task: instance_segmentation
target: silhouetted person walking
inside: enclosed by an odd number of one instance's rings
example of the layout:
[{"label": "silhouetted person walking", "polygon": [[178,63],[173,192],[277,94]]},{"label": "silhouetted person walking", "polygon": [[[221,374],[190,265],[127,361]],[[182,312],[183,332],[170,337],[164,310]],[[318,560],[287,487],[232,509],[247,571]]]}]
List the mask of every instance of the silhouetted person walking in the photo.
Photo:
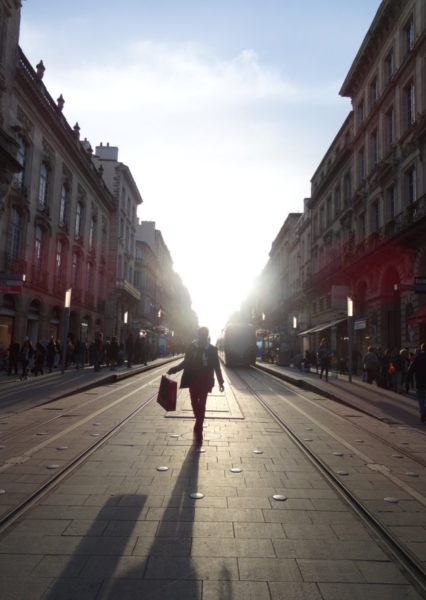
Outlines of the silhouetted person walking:
[{"label": "silhouetted person walking", "polygon": [[414,373],[416,385],[416,395],[419,405],[420,418],[422,422],[426,422],[426,344],[422,342],[420,351],[409,366],[408,373],[409,376]]},{"label": "silhouetted person walking", "polygon": [[196,422],[194,427],[194,431],[197,443],[202,443],[203,439],[203,424],[205,416],[207,394],[211,392],[214,386],[214,374],[216,374],[221,392],[224,390],[224,381],[219,361],[217,348],[210,344],[209,331],[207,327],[201,327],[198,331],[197,339],[190,345],[186,351],[184,360],[177,366],[169,369],[168,373],[173,374],[178,372],[183,369],[183,373],[180,386],[182,388],[189,388],[192,408]]}]

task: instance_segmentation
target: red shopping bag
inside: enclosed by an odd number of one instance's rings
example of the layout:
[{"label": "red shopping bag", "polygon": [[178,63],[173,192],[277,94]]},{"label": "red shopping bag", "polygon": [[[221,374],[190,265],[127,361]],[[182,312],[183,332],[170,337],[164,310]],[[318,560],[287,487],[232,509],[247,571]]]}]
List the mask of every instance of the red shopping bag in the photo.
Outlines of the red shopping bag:
[{"label": "red shopping bag", "polygon": [[163,375],[161,379],[159,391],[157,399],[157,403],[161,405],[166,411],[176,411],[177,387],[177,382]]}]

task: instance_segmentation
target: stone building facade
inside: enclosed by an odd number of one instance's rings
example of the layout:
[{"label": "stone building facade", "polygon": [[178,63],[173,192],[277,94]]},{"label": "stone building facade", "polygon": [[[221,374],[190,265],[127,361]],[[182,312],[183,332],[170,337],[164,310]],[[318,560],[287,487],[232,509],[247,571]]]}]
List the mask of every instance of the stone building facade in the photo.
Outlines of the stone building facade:
[{"label": "stone building facade", "polygon": [[[118,148],[100,145],[94,153],[87,139],[81,140],[78,122],[72,128],[63,114],[64,98],[53,99],[43,82],[45,68],[42,60],[34,69],[19,46],[20,1],[0,0],[0,352],[8,347],[13,336],[20,343],[27,336],[34,342],[63,338],[67,329],[72,339],[93,340],[98,331],[108,336],[117,335],[122,342],[129,331],[139,333],[138,320],[142,293],[137,278],[136,238],[139,225],[137,214],[142,198],[129,168],[118,160]],[[185,293],[178,277],[173,271],[171,257],[159,231],[155,230],[151,267],[155,283],[155,301],[160,303],[170,323],[193,318],[190,300],[183,306],[181,300]],[[72,290],[68,322],[65,300],[66,290]]]},{"label": "stone building facade", "polygon": [[[426,339],[426,286],[421,287],[422,282],[426,283],[426,91],[425,68],[426,42],[426,4],[421,0],[383,0],[341,88],[340,94],[351,99],[352,109],[312,177],[311,194],[298,221],[286,234],[287,261],[296,277],[287,279],[288,295],[279,308],[282,323],[287,324],[296,316],[300,351],[318,346],[319,337],[326,335],[339,355],[347,353],[347,296],[354,300],[355,343],[360,352],[370,344],[387,348],[414,347]],[[267,283],[268,296],[281,297],[281,277],[276,276],[273,290]],[[280,250],[274,241],[266,271],[276,261]],[[266,308],[270,298],[264,298]]]}]

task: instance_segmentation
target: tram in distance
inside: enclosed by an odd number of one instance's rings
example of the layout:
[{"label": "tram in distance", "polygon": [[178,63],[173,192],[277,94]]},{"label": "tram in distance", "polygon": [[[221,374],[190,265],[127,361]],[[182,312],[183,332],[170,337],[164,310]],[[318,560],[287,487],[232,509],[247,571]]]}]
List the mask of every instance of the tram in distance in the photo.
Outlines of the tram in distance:
[{"label": "tram in distance", "polygon": [[248,367],[256,363],[256,338],[254,328],[250,325],[237,323],[235,324],[229,324],[225,329],[224,334],[222,339],[218,341],[219,351],[221,359],[227,366],[234,367]]}]

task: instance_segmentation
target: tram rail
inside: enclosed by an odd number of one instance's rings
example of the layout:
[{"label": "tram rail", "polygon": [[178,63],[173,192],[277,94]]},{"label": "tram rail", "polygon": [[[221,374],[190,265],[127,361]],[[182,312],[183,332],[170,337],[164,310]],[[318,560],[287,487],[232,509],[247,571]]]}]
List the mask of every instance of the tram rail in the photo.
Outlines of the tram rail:
[{"label": "tram rail", "polygon": [[[396,560],[419,591],[426,596],[426,572],[420,560],[377,518],[336,474],[330,466],[315,453],[310,445],[287,424],[281,416],[247,381],[241,374],[242,369],[237,369],[233,372],[243,383],[260,404],[271,416],[275,421],[287,434],[315,468],[324,476],[327,481],[339,495],[350,506],[363,522],[382,541],[392,557]],[[257,370],[264,378],[269,375]],[[385,443],[384,439],[379,437],[380,442]],[[257,371],[254,366],[249,371]]]}]

